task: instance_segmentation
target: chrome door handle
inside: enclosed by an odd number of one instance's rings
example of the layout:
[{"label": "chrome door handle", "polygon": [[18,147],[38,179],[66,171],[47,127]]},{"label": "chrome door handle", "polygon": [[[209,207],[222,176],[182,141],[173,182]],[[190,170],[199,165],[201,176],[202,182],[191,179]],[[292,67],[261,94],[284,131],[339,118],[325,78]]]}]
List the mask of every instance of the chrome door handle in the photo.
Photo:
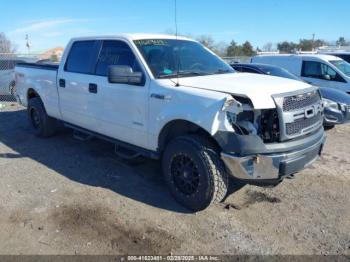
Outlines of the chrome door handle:
[{"label": "chrome door handle", "polygon": [[171,96],[170,95],[158,94],[153,93],[152,95],[151,93],[151,98],[163,100],[171,100]]}]

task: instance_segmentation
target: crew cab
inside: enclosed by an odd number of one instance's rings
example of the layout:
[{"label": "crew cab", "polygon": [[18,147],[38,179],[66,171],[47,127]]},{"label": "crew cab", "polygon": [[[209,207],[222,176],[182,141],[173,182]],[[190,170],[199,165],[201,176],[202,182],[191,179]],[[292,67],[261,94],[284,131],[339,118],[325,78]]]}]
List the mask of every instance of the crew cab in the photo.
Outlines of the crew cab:
[{"label": "crew cab", "polygon": [[20,64],[16,66],[17,100],[27,108],[29,120],[36,136],[45,137],[54,135],[58,121],[79,132],[111,141],[128,158],[143,156],[161,160],[164,178],[176,200],[194,211],[203,210],[213,203],[222,201],[226,195],[230,176],[257,185],[275,185],[308,166],[320,156],[325,140],[325,135],[322,127],[323,107],[318,89],[302,82],[281,78],[250,74],[238,74],[226,63],[209,50],[197,42],[187,38],[164,35],[133,34],[108,37],[89,37],[72,39],[66,48],[60,64]]}]

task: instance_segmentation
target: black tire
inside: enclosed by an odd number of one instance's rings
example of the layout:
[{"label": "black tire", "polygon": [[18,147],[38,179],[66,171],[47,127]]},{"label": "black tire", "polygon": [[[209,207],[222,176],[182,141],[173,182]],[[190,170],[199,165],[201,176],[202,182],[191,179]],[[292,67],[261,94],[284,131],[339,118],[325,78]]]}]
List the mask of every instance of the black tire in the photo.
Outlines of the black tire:
[{"label": "black tire", "polygon": [[325,124],[324,129],[327,131],[331,130],[335,128],[335,125],[326,125]]},{"label": "black tire", "polygon": [[228,176],[224,164],[220,158],[219,152],[215,147],[208,139],[195,135],[181,137],[175,138],[167,147],[163,155],[162,164],[163,170],[163,174],[172,194],[179,203],[188,208],[194,211],[200,211],[205,209],[210,205],[214,203],[220,203],[226,196],[228,188]]},{"label": "black tire", "polygon": [[56,131],[57,124],[57,120],[47,115],[45,108],[40,98],[38,97],[34,97],[36,98],[31,98],[28,103],[28,109],[27,109],[29,121],[35,135],[39,137],[49,137],[54,135]]}]

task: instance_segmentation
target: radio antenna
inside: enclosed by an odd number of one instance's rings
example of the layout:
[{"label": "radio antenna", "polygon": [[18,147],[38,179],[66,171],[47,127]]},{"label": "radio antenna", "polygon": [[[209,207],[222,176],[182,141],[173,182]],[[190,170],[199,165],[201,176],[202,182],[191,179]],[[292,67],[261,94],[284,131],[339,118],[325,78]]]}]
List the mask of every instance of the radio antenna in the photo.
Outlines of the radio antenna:
[{"label": "radio antenna", "polygon": [[[174,16],[175,24],[175,32],[176,40],[178,40],[178,31],[177,14],[177,0],[174,0],[174,4],[175,12]],[[177,87],[180,86],[179,81],[179,77],[180,61],[180,49],[178,46],[177,65],[177,78],[176,85]],[[176,42],[177,44],[177,41]]]}]

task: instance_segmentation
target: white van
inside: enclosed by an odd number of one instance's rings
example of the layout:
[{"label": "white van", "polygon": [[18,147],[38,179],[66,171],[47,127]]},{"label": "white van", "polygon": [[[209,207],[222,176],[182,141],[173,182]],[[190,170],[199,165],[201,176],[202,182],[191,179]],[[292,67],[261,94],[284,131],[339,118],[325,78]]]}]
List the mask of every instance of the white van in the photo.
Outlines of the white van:
[{"label": "white van", "polygon": [[350,93],[350,64],[338,57],[334,56],[317,54],[304,55],[262,55],[253,57],[251,61],[253,63],[259,63],[273,65],[281,67],[285,69],[313,85],[321,87],[329,87],[338,89],[348,93]]}]

